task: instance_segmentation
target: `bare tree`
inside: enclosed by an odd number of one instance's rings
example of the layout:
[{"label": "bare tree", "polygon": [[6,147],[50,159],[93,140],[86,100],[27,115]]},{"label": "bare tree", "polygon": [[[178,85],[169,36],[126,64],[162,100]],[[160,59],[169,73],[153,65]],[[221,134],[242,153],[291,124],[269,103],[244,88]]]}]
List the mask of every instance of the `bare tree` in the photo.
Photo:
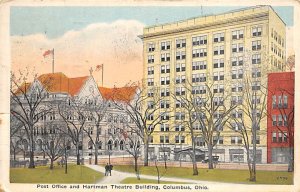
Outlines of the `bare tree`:
[{"label": "bare tree", "polygon": [[[156,127],[163,123],[168,121],[170,117],[168,110],[161,112],[160,104],[162,100],[157,89],[153,88],[147,94],[146,90],[143,90],[134,84],[125,86],[126,88],[122,94],[119,93],[117,89],[115,92],[114,101],[116,107],[121,110],[125,112],[129,117],[131,123],[128,124],[133,134],[137,134],[144,143],[144,166],[148,166],[149,144],[150,138]],[[136,93],[133,96],[132,92]]]},{"label": "bare tree", "polygon": [[[98,164],[98,151],[99,147],[101,144],[101,139],[100,141],[102,122],[103,120],[107,110],[107,102],[103,100],[103,101],[96,103],[96,105],[90,106],[90,113],[88,114],[90,119],[92,120],[91,126],[87,126],[83,128],[84,131],[87,135],[92,143],[93,146],[95,150],[95,154],[94,155],[95,159],[94,163],[95,165]],[[93,130],[93,126],[97,127],[96,128],[95,133]]]},{"label": "bare tree", "polygon": [[42,149],[50,159],[50,169],[52,169],[54,168],[53,163],[59,158],[63,156],[64,152],[64,148],[63,144],[65,135],[58,133],[60,132],[55,132],[57,133],[44,133],[42,136],[43,141],[42,146],[43,146]]},{"label": "bare tree", "polygon": [[160,184],[160,181],[163,176],[167,173],[167,169],[165,167],[162,173],[159,169],[159,167],[157,163],[157,158],[155,161],[155,165],[157,176],[157,183]]},{"label": "bare tree", "polygon": [[125,127],[121,130],[123,137],[124,137],[126,142],[125,147],[126,152],[128,152],[134,159],[134,169],[138,180],[140,180],[140,175],[138,167],[138,160],[140,156],[141,152],[141,146],[140,137],[136,134],[132,134],[135,133],[135,130],[132,132],[131,130],[126,130]]},{"label": "bare tree", "polygon": [[286,66],[288,71],[294,71],[295,67],[295,55],[292,55],[288,57],[286,62]]},{"label": "bare tree", "polygon": [[35,168],[34,161],[35,140],[34,131],[34,127],[38,121],[52,111],[52,108],[47,106],[43,103],[49,94],[48,95],[48,91],[51,87],[53,83],[53,78],[45,78],[37,79],[36,73],[34,76],[34,81],[31,83],[27,83],[26,80],[30,74],[27,70],[24,74],[21,71],[18,77],[12,73],[11,76],[11,92],[10,90],[11,98],[11,115],[23,124],[22,129],[24,129],[27,138],[29,142],[30,151],[29,154],[30,160],[29,164],[29,168]]},{"label": "bare tree", "polygon": [[[223,129],[223,127],[228,121],[230,117],[230,113],[236,108],[236,105],[230,104],[228,105],[230,97],[229,93],[224,90],[224,87],[215,88],[214,84],[207,82],[203,84],[203,88],[201,91],[194,88],[190,82],[186,81],[185,86],[185,94],[181,95],[176,93],[175,94],[176,101],[181,103],[181,105],[185,110],[186,116],[184,122],[188,130],[187,131],[191,138],[192,143],[192,151],[191,155],[193,163],[193,174],[196,175],[198,174],[195,153],[196,155],[196,138],[201,135],[203,137],[206,144],[208,148],[208,157],[209,161],[208,165],[209,169],[213,169],[213,162],[212,153],[213,149],[220,137],[220,133]],[[195,130],[194,125],[198,123],[200,127],[200,131]]]},{"label": "bare tree", "polygon": [[[18,151],[22,149],[22,142],[24,138],[24,136],[21,132],[21,127],[22,129],[23,124],[12,115],[11,117],[10,124],[10,152],[11,152],[13,156],[13,159],[15,162],[16,158],[16,153],[18,153]],[[25,159],[25,154],[24,157]]]},{"label": "bare tree", "polygon": [[66,101],[62,101],[62,102],[58,104],[58,111],[59,113],[66,125],[66,127],[60,127],[59,129],[63,134],[68,136],[71,140],[75,147],[76,152],[77,164],[78,165],[80,165],[80,143],[83,151],[83,139],[84,127],[86,123],[87,117],[87,112],[89,109],[80,101],[75,98],[68,98]]},{"label": "bare tree", "polygon": [[[250,74],[246,73],[244,76],[242,83],[243,83],[243,88],[241,97],[242,99],[241,101],[237,101],[240,112],[235,111],[231,116],[232,120],[230,124],[230,128],[240,135],[243,140],[243,144],[246,151],[248,168],[250,177],[249,180],[255,182],[256,180],[256,164],[257,160],[256,156],[257,140],[258,140],[257,136],[259,133],[261,121],[266,117],[267,92],[266,86],[263,82],[257,83],[257,79],[261,75],[255,76],[252,72],[252,77],[250,77]],[[236,102],[235,100],[231,102]]]}]

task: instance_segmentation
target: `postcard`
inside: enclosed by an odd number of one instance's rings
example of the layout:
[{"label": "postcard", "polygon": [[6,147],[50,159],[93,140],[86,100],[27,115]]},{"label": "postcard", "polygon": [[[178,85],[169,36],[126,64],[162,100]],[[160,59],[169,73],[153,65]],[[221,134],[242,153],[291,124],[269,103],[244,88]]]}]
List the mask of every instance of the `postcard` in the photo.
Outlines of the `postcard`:
[{"label": "postcard", "polygon": [[282,3],[271,1],[264,5],[260,2],[228,1],[224,3],[201,1],[164,1],[142,2],[121,1],[105,2],[61,1],[3,2],[0,6],[1,32],[0,119],[1,133],[0,146],[1,190],[7,191],[213,191],[299,191],[299,152],[297,130],[297,81],[295,60],[298,52],[296,31],[299,27],[297,19],[299,6],[294,0]]}]

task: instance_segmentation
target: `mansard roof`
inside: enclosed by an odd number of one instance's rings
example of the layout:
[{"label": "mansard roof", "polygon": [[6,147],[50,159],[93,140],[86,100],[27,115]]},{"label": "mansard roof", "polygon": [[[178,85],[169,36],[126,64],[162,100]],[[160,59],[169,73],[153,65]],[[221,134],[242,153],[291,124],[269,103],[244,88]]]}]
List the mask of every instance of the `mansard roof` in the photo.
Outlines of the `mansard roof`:
[{"label": "mansard roof", "polygon": [[131,86],[129,87],[123,87],[119,88],[113,87],[115,88],[98,87],[99,90],[102,96],[105,100],[111,100],[125,102],[129,102],[133,99],[138,87],[139,86]]}]

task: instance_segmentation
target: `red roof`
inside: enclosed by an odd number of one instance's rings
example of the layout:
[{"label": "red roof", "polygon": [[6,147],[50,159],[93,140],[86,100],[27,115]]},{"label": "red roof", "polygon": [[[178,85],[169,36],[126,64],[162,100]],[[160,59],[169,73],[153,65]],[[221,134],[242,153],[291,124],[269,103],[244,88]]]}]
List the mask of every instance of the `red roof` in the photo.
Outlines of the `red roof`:
[{"label": "red roof", "polygon": [[[59,73],[55,73],[43,74],[41,75],[37,78],[39,81],[44,87],[48,92],[53,93],[57,92],[68,93],[73,96],[79,92],[81,88],[89,77],[90,76],[79,77],[73,78],[69,78],[64,74],[60,72]],[[25,88],[24,83],[16,93],[19,94],[22,92],[19,90],[25,90]],[[30,88],[31,83],[26,83],[26,89]]]},{"label": "red roof", "polygon": [[129,87],[114,88],[98,87],[100,92],[102,96],[105,100],[112,100],[119,101],[128,102],[132,100],[136,92],[137,88],[137,86],[133,86]]}]

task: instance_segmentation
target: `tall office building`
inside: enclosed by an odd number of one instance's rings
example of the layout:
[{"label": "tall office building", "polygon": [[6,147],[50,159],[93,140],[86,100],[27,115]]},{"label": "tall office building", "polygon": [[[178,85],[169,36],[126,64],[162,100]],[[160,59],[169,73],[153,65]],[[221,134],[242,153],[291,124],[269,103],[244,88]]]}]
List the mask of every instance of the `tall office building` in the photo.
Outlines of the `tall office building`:
[{"label": "tall office building", "polygon": [[[178,95],[192,94],[204,97],[208,95],[207,84],[212,85],[215,96],[214,101],[228,105],[231,101],[240,104],[244,102],[242,95],[248,87],[244,83],[245,76],[249,75],[251,79],[251,90],[258,90],[267,84],[267,72],[285,71],[285,52],[286,40],[285,24],[270,6],[256,6],[215,15],[203,16],[175,22],[145,27],[141,38],[143,39],[144,69],[145,88],[148,92],[149,97],[144,107],[152,101],[151,94],[154,89],[159,89],[162,100],[159,111],[156,115],[163,115],[168,121],[155,128],[150,141],[150,159],[158,155],[159,159],[167,158],[178,160],[189,160],[188,153],[175,153],[179,151],[189,150],[191,144],[191,137],[183,122],[187,117],[187,111],[181,108],[180,103],[173,98]],[[219,160],[223,162],[246,162],[246,154],[242,145],[243,141],[239,134],[225,125],[220,132],[220,136],[212,154],[219,156]],[[257,135],[257,162],[267,163],[267,138],[266,134],[267,118],[262,118]],[[194,124],[195,132],[199,133],[196,139],[197,151],[197,156],[205,155],[206,147],[198,125]],[[244,118],[243,112],[238,106],[234,111],[238,117]],[[262,104],[262,95],[257,94],[257,104]],[[224,94],[230,95],[230,100],[223,99]]]}]

